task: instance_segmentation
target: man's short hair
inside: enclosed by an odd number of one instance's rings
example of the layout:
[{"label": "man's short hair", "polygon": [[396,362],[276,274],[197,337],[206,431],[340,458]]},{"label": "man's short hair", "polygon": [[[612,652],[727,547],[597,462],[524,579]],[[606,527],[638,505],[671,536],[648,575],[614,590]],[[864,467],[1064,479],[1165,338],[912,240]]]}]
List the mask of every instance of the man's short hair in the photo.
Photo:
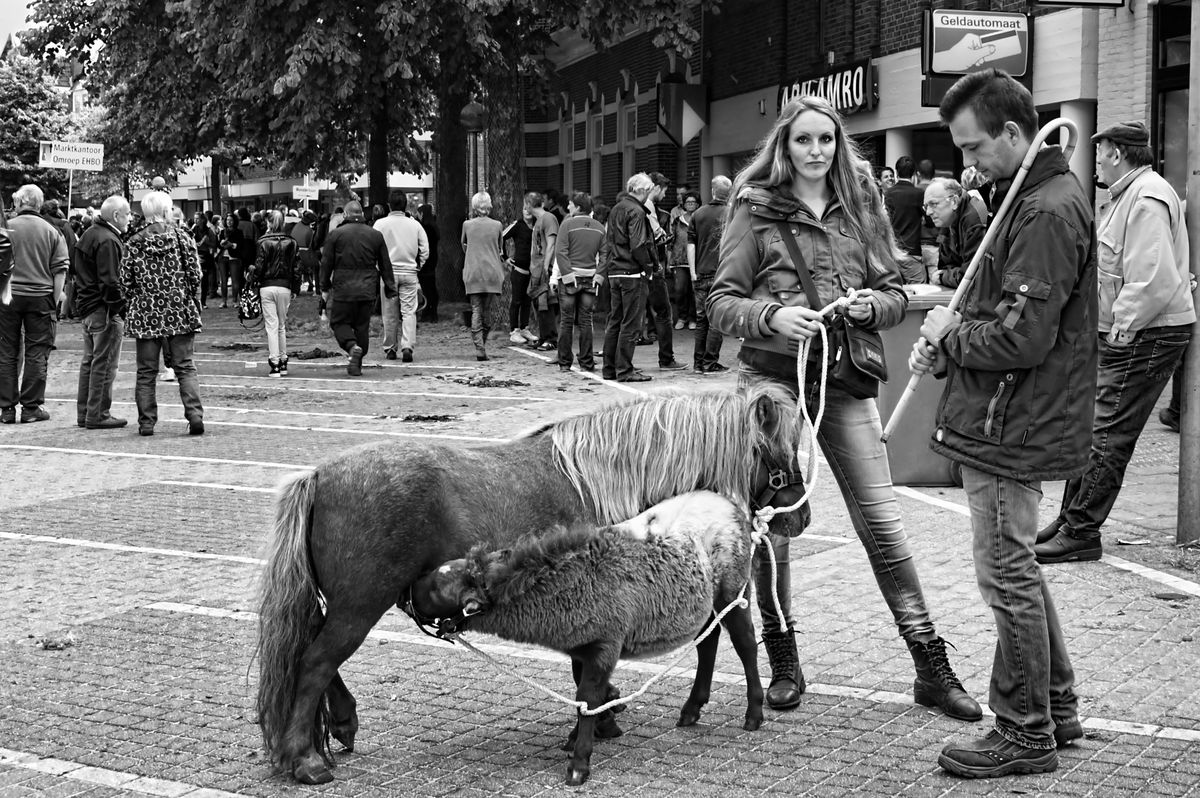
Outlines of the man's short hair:
[{"label": "man's short hair", "polygon": [[980,127],[990,136],[994,138],[1000,135],[1006,122],[1011,121],[1015,123],[1026,138],[1033,139],[1038,131],[1037,111],[1030,91],[1004,71],[991,68],[963,75],[947,92],[939,105],[939,116],[942,122],[948,125],[965,107],[972,110]]},{"label": "man's short hair", "polygon": [[710,184],[710,191],[714,200],[723,200],[727,199],[732,187],[732,181],[727,176],[721,175],[717,175],[712,180]]},{"label": "man's short hair", "polygon": [[627,181],[626,186],[626,192],[630,194],[647,192],[655,186],[654,182],[650,176],[644,172],[634,173]]},{"label": "man's short hair", "polygon": [[119,212],[128,212],[130,208],[128,201],[122,195],[111,195],[104,200],[100,208],[100,216],[107,221],[111,222],[115,221],[115,215]]},{"label": "man's short hair", "polygon": [[26,184],[19,187],[12,197],[13,207],[18,210],[23,209],[40,210],[44,200],[44,196],[42,190],[37,185],[31,184]]},{"label": "man's short hair", "polygon": [[359,219],[363,218],[364,214],[362,204],[357,201],[350,201],[345,204],[343,213],[345,217]]},{"label": "man's short hair", "polygon": [[935,173],[933,161],[929,159],[922,159],[917,165],[917,173],[921,178],[923,180],[928,181],[933,179]]},{"label": "man's short hair", "polygon": [[389,204],[392,212],[401,211],[407,211],[408,201],[407,193],[402,190],[392,190],[389,195]]},{"label": "man's short hair", "polygon": [[593,205],[591,196],[587,193],[582,191],[574,191],[570,199],[571,203],[575,205],[578,210],[584,213],[591,213]]},{"label": "man's short hair", "polygon": [[532,191],[525,194],[523,203],[531,208],[539,208],[544,206],[546,197],[540,192]]},{"label": "man's short hair", "polygon": [[652,172],[648,174],[654,186],[666,188],[670,185],[670,181],[662,172]]},{"label": "man's short hair", "polygon": [[908,155],[904,155],[897,159],[895,166],[895,172],[898,178],[911,180],[914,174],[916,167],[914,159]]}]

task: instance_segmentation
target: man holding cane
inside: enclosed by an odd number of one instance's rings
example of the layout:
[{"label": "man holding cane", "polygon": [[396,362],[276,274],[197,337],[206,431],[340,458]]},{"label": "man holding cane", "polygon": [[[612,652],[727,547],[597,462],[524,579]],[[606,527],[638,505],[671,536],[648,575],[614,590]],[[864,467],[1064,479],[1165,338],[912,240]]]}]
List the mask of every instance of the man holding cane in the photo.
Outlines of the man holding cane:
[{"label": "man holding cane", "polygon": [[1034,552],[1042,481],[1080,476],[1087,465],[1096,381],[1097,312],[1096,251],[1091,204],[1057,146],[1038,151],[1026,173],[1021,164],[1038,136],[1037,115],[1030,92],[1001,70],[988,69],[964,76],[946,93],[939,110],[965,160],[997,184],[997,203],[1010,190],[1017,191],[1006,214],[998,214],[995,240],[964,295],[962,315],[943,307],[930,310],[910,359],[910,369],[919,375],[930,371],[947,378],[932,444],[933,450],[960,463],[971,514],[975,571],[982,596],[994,613],[999,633],[991,678],[989,704],[996,716],[994,729],[983,739],[947,745],[938,764],[955,775],[974,778],[1055,771],[1059,763],[1056,749],[1082,736],[1071,666],[1056,612]]}]

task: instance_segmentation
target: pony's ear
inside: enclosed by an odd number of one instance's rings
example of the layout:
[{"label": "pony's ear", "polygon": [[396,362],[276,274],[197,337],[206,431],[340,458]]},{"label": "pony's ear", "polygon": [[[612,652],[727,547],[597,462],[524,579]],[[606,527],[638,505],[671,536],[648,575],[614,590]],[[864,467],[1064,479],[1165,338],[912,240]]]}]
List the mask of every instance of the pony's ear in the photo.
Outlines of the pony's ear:
[{"label": "pony's ear", "polygon": [[757,397],[754,403],[754,409],[756,421],[759,427],[767,437],[775,437],[784,421],[780,406],[771,394],[766,393]]}]

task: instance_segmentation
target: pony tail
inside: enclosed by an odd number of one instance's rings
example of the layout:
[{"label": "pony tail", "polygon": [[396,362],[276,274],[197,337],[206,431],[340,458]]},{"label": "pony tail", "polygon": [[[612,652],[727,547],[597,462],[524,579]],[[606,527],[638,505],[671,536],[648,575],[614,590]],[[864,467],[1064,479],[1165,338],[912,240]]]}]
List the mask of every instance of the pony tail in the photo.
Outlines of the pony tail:
[{"label": "pony tail", "polygon": [[[296,678],[300,657],[313,640],[324,619],[319,591],[312,569],[308,543],[312,509],[317,485],[317,473],[313,471],[287,478],[279,488],[273,532],[265,567],[260,579],[258,594],[259,625],[256,652],[261,667],[256,705],[259,723],[268,757],[277,770],[287,770],[292,764],[284,760],[283,742],[296,692]],[[333,764],[330,750],[327,700],[322,696],[314,725],[314,745],[329,765]]]}]

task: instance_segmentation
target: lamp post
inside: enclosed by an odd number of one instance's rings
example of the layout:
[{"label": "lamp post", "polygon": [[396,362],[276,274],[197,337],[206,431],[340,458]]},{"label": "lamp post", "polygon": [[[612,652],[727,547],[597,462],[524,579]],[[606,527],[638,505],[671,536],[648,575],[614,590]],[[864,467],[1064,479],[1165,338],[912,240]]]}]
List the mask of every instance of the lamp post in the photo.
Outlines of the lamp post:
[{"label": "lamp post", "polygon": [[478,101],[472,100],[465,105],[460,114],[460,121],[464,128],[470,135],[468,151],[470,160],[469,179],[469,189],[468,194],[473,194],[481,189],[480,171],[480,151],[479,138],[487,123],[487,111]]}]

